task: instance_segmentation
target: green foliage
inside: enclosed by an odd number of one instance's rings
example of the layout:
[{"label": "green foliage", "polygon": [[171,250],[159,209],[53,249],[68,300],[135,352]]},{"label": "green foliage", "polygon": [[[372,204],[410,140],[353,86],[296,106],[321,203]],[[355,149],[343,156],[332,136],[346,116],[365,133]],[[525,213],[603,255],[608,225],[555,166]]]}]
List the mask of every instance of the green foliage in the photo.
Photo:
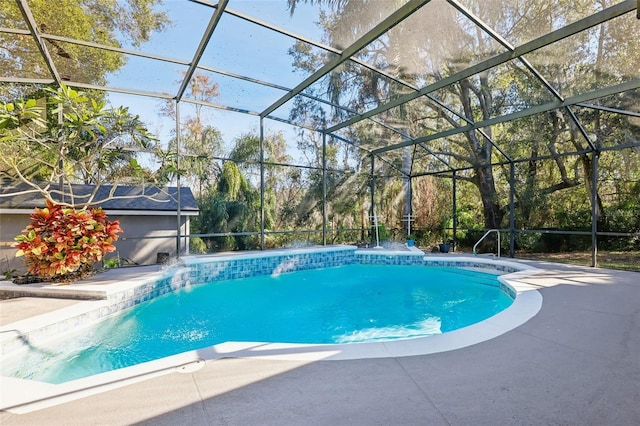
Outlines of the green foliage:
[{"label": "green foliage", "polygon": [[[91,0],[56,0],[54,8],[49,0],[34,0],[27,3],[42,33],[54,34],[84,41],[122,48],[120,39],[136,47],[148,40],[152,33],[166,28],[170,23],[164,12],[155,10],[157,5],[161,4],[161,0],[137,0],[113,1]],[[52,57],[63,79],[92,84],[106,84],[106,75],[119,69],[126,63],[126,56],[119,52],[89,48],[77,44],[61,41],[47,40],[47,44]],[[32,36],[16,35],[2,37],[3,48],[11,54],[0,55],[0,70],[24,70],[22,77],[51,78],[39,49],[34,49]],[[3,1],[0,13],[3,28],[24,28],[24,19],[20,10],[13,1]]]},{"label": "green foliage", "polygon": [[29,272],[39,277],[60,277],[69,276],[77,272],[86,272],[91,270],[94,262],[98,262],[103,259],[104,254],[115,250],[114,242],[118,240],[118,234],[122,232],[118,221],[112,222],[106,219],[106,214],[99,208],[95,208],[79,211],[56,204],[47,200],[45,208],[36,210],[31,216],[31,223],[24,229],[22,234],[15,237],[17,251],[16,256],[24,256]]},{"label": "green foliage", "polygon": [[120,267],[120,262],[119,258],[112,258],[108,259],[103,259],[103,268],[108,269],[112,269]]},{"label": "green foliage", "polygon": [[195,254],[203,254],[207,253],[207,247],[204,241],[199,237],[191,237],[189,240],[189,249],[190,253]]},{"label": "green foliage", "polygon": [[9,269],[11,270],[7,270],[0,273],[3,276],[4,280],[9,281],[13,279],[16,275],[18,271],[15,269]]},{"label": "green foliage", "polygon": [[[114,185],[123,180],[129,183],[137,177],[144,179],[147,175],[137,162],[129,148],[153,149],[154,139],[139,118],[130,114],[127,108],[106,109],[103,103],[83,93],[63,85],[56,90],[47,88],[43,89],[50,112],[56,115],[61,112],[62,122],[51,127],[46,119],[44,99],[17,101],[0,105],[0,126],[3,130],[0,139],[0,172],[30,185],[47,199],[54,201],[52,188],[36,187],[35,182],[80,182],[98,185],[106,181]],[[70,201],[70,205],[80,207],[96,203],[103,200],[88,199],[79,204],[73,198],[70,186],[66,186],[65,198]]]},{"label": "green foliage", "polygon": [[[193,223],[194,233],[205,234],[224,234],[256,231],[260,229],[257,219],[259,210],[258,197],[255,190],[249,186],[240,174],[241,183],[235,199],[230,199],[227,192],[220,192],[212,188],[205,191],[197,198],[200,211],[199,217]],[[248,236],[219,235],[202,237],[208,251],[217,251],[253,249],[259,246],[254,237]],[[226,183],[222,187],[227,188]]]},{"label": "green foliage", "polygon": [[[378,231],[378,238],[380,242],[389,240],[391,236],[391,232],[388,230],[384,224],[379,224],[377,225]],[[375,241],[376,235],[376,227],[374,226],[372,227],[371,228],[371,232],[372,240]]]},{"label": "green foliage", "polygon": [[219,181],[218,182],[218,192],[222,194],[225,199],[233,201],[237,199],[244,179],[239,170],[235,162],[228,161],[223,166]]},{"label": "green foliage", "polygon": [[[163,159],[159,174],[161,181],[167,182],[179,175],[187,185],[191,186],[195,192],[201,192],[215,183],[220,173],[218,161],[214,157],[222,155],[223,147],[223,139],[220,131],[208,123],[208,118],[205,107],[199,104],[194,104],[190,106],[194,114],[182,118],[180,125],[180,154],[179,168],[177,156],[178,141],[174,134],[169,143],[166,150],[161,153]],[[219,84],[211,80],[210,75],[196,72],[187,87],[185,97],[207,103],[214,103],[218,95]],[[161,114],[176,120],[175,101],[167,100],[161,108]]]},{"label": "green foliage", "polygon": [[467,238],[467,229],[481,229],[483,226],[482,222],[476,219],[476,217],[473,212],[469,208],[463,209],[465,210],[459,209],[457,211],[457,224],[456,235],[459,240],[463,240]]}]

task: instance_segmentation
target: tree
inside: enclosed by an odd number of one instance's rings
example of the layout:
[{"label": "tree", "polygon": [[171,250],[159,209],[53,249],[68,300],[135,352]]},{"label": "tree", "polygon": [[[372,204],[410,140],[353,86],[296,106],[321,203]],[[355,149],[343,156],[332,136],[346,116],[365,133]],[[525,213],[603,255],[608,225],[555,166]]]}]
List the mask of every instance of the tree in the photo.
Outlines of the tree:
[{"label": "tree", "polygon": [[[291,157],[286,153],[286,144],[282,133],[266,134],[263,141],[264,160],[266,164],[264,168],[265,174],[264,188],[265,204],[265,227],[269,229],[277,225],[278,228],[285,226],[287,216],[286,211],[290,206],[284,201],[288,198],[281,196],[288,192],[289,184],[294,183],[297,175],[284,172],[286,168],[279,165],[291,161]],[[260,139],[258,135],[248,132],[237,137],[234,141],[234,145],[229,155],[231,159],[237,162],[237,168],[245,174],[254,185],[258,186],[260,177]]]},{"label": "tree", "polygon": [[[235,163],[227,160],[224,164],[216,187],[209,187],[198,196],[198,201],[200,212],[199,216],[194,222],[194,227],[202,234],[222,234],[248,232],[254,232],[260,230],[259,217],[259,194],[246,180]],[[254,249],[258,247],[258,241],[253,236],[235,236],[226,235],[213,237],[202,237],[209,250],[221,250]]]},{"label": "tree", "polygon": [[[469,121],[480,122],[566,96],[637,78],[638,28],[631,14],[536,51],[526,58],[540,73],[534,73],[525,62],[515,60],[462,79],[424,97],[386,111],[377,117],[415,138],[465,126]],[[498,40],[446,3],[437,8],[433,2],[423,7],[415,16],[399,24],[360,51],[358,58],[413,87],[420,87],[440,81],[506,49],[503,41]],[[556,171],[547,175],[557,181],[545,180],[543,189],[549,194],[579,185],[591,192],[591,155],[579,155],[580,174],[561,153],[588,149],[587,138],[596,149],[638,131],[624,118],[603,122],[608,113],[596,110],[580,115],[584,129],[569,108],[550,113],[534,116],[529,122],[533,138],[515,143],[518,148],[528,144],[526,155],[541,153],[552,156]],[[491,163],[505,159],[494,147],[500,145],[515,158],[522,158],[524,151],[516,153],[511,149],[520,132],[520,123],[483,127],[429,142],[429,157],[414,159],[413,170],[438,170],[438,156],[454,168],[469,168],[458,175],[458,179],[473,183],[480,194],[485,228],[498,228],[504,225],[506,197],[501,197],[503,183],[496,181],[502,176]],[[598,2],[582,1],[577,2],[557,1],[551,6],[544,2],[468,2],[465,8],[512,45],[518,45],[609,6],[611,2],[603,0]],[[338,108],[360,111],[383,104],[406,91],[407,87],[359,65],[353,61],[347,61],[313,89],[316,96],[326,95]],[[336,46],[347,46],[395,9],[395,4],[388,2],[381,8],[372,7],[370,0],[323,0],[311,2],[326,4],[330,10],[321,20],[327,43]],[[295,64],[302,70],[317,70],[324,57],[306,50],[299,42],[293,55]],[[399,168],[406,167],[406,152],[388,152],[385,157]],[[539,169],[533,160],[528,171],[530,189],[539,187]],[[308,101],[298,103],[296,114],[309,116],[315,109]],[[379,131],[378,140],[397,141],[397,134],[387,128]],[[631,93],[614,102],[625,110],[624,99],[634,98]],[[602,214],[602,199],[598,196],[594,201]],[[367,135],[355,133],[355,140],[364,141]],[[289,0],[291,12],[299,1]],[[332,118],[339,122],[342,116],[337,111]],[[419,20],[429,25],[415,25]]]},{"label": "tree", "polygon": [[[155,6],[161,4],[161,0],[128,0],[124,1],[80,0],[57,0],[54,8],[48,0],[35,0],[27,2],[36,22],[41,26],[37,29],[42,33],[62,36],[83,41],[123,48],[123,43],[128,43],[136,47],[148,40],[153,32],[162,30],[170,23],[165,13],[154,10]],[[76,44],[45,38],[45,42],[60,73],[63,80],[100,85],[106,83],[106,75],[121,68],[126,62],[125,56],[117,52],[84,47]],[[29,35],[15,34],[0,35],[4,51],[10,53],[0,55],[0,68],[7,70],[16,70],[18,77],[50,78],[51,76],[39,50],[35,48],[33,37]],[[0,20],[5,28],[24,28],[24,18],[15,1],[4,1],[0,13]],[[31,94],[26,86],[1,86],[0,91],[0,99],[6,101],[14,100]]]},{"label": "tree", "polygon": [[[62,120],[56,127],[48,128],[46,119],[47,109],[33,99],[0,104],[0,172],[4,175],[20,181],[29,187],[29,192],[38,192],[47,200],[58,203],[64,198],[63,204],[75,208],[82,208],[104,201],[94,199],[99,188],[108,178],[111,185],[118,184],[117,178],[125,165],[132,171],[144,178],[144,172],[131,152],[123,149],[135,148],[152,149],[154,139],[137,117],[130,114],[126,108],[106,109],[103,103],[63,85],[57,90],[46,88],[47,104],[51,106],[50,113],[55,116],[61,114]],[[95,185],[95,190],[88,198],[76,199],[71,186],[75,183],[90,183]],[[126,182],[131,183],[133,175],[128,174]],[[64,184],[63,189],[59,185],[60,181]]]},{"label": "tree", "polygon": [[[17,192],[1,194],[4,196],[14,196],[20,193],[39,193],[44,199],[45,208],[36,210],[23,234],[16,237],[17,256],[24,255],[30,272],[39,276],[56,277],[60,279],[77,278],[90,271],[94,262],[100,261],[104,254],[114,250],[113,243],[122,231],[118,223],[107,220],[104,212],[95,205],[112,198],[123,168],[127,165],[129,173],[124,174],[126,183],[131,183],[136,173],[144,179],[143,170],[137,163],[132,153],[122,149],[152,148],[153,139],[137,116],[131,116],[126,108],[106,109],[102,102],[62,85],[58,90],[44,88],[51,114],[61,118],[55,127],[48,127],[47,109],[34,99],[0,104],[0,173],[18,180],[28,188],[18,187]],[[91,194],[74,194],[74,184],[78,182],[94,184]],[[95,199],[106,178],[113,189],[105,199]]]},{"label": "tree", "polygon": [[[184,118],[180,125],[180,171],[175,168],[176,162],[177,139],[174,135],[169,142],[166,150],[163,154],[163,162],[157,174],[161,180],[167,182],[176,176],[179,171],[182,178],[186,179],[188,185],[197,189],[198,194],[215,184],[221,171],[219,164],[215,157],[221,155],[224,143],[221,132],[209,123],[202,103],[211,103],[219,96],[218,83],[211,81],[208,75],[196,72],[188,86],[186,97],[202,102],[193,104],[195,115]],[[171,100],[162,104],[161,113],[176,120],[175,103]]]}]

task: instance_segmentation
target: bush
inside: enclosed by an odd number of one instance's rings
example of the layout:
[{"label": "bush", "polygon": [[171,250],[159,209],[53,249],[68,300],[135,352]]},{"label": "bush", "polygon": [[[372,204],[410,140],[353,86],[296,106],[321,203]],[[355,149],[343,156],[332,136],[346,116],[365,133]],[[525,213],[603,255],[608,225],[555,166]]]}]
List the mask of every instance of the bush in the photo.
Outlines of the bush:
[{"label": "bush", "polygon": [[116,250],[113,244],[118,238],[118,234],[122,232],[118,221],[109,221],[101,208],[94,208],[78,210],[57,205],[47,200],[47,207],[43,209],[35,209],[35,213],[31,214],[31,223],[23,230],[23,234],[16,236],[14,245],[18,250],[16,256],[25,256],[29,272],[40,277],[62,277],[71,275],[78,272],[87,272],[93,269],[93,263],[101,261],[104,254]]},{"label": "bush", "polygon": [[[377,225],[378,229],[378,237],[380,242],[389,240],[391,237],[391,233],[386,227],[384,224],[379,224]],[[372,241],[375,241],[376,237],[376,227],[374,226],[372,227],[371,228],[371,237]]]},{"label": "bush", "polygon": [[189,249],[190,253],[195,254],[203,254],[207,253],[207,247],[205,243],[202,238],[198,237],[191,237],[189,240]]}]

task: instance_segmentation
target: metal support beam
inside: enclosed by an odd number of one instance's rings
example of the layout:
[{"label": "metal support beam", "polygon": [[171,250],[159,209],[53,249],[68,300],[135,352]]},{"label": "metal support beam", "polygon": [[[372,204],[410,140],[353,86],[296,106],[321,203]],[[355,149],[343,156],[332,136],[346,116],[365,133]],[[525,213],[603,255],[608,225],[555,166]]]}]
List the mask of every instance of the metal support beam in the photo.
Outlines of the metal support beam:
[{"label": "metal support beam", "polygon": [[189,68],[186,72],[176,96],[177,101],[181,100],[186,90],[203,54],[214,31],[221,17],[228,2],[228,0],[220,0],[214,12],[204,33],[199,45],[196,50],[193,58],[190,64]]},{"label": "metal support beam", "polygon": [[303,81],[287,94],[275,102],[261,113],[261,117],[267,116],[290,100],[321,78],[346,61],[350,59],[353,55],[388,31],[431,0],[410,0],[399,8],[389,16],[345,49],[341,55],[330,61]]},{"label": "metal support beam", "polygon": [[30,31],[43,58],[45,63],[57,84],[62,85],[62,80],[57,69],[49,51],[41,35],[35,19],[27,2],[27,0],[17,0],[17,4]]},{"label": "metal support beam", "polygon": [[46,40],[51,40],[66,43],[108,51],[149,59],[178,64],[181,65],[188,66],[191,64],[187,61],[162,55],[157,55],[135,50],[127,49],[115,46],[87,41],[83,40],[79,40],[67,37],[51,34],[42,33],[41,37]]},{"label": "metal support beam", "polygon": [[370,175],[370,222],[371,223],[370,230],[373,226],[373,221],[375,210],[374,208],[375,198],[375,156],[371,155],[370,158],[371,160]]},{"label": "metal support beam", "polygon": [[576,106],[590,109],[594,109],[612,113],[617,114],[640,118],[640,112],[636,112],[627,110],[623,110],[597,105],[586,103],[577,103]]},{"label": "metal support beam", "polygon": [[511,161],[510,166],[510,176],[509,181],[510,181],[509,204],[509,221],[510,243],[510,257],[513,258],[515,257],[515,163]]},{"label": "metal support beam", "polygon": [[[65,202],[64,187],[64,164],[62,152],[58,153],[60,154],[58,165],[60,174],[58,178],[58,182],[61,202],[63,203]],[[57,120],[59,128],[62,129],[63,127],[63,123],[64,113],[63,104],[58,104],[58,108]],[[65,138],[64,132],[59,132],[60,138]],[[59,140],[59,144],[62,146],[63,140]]]},{"label": "metal support beam", "polygon": [[260,233],[261,245],[260,243],[261,250],[265,250],[265,198],[264,194],[265,188],[265,175],[264,152],[264,119],[260,117],[260,139],[259,148],[260,170]]},{"label": "metal support beam", "polygon": [[408,220],[409,218],[408,225],[408,229],[410,228],[411,220],[413,220],[413,190],[412,186],[413,182],[413,178],[409,176],[408,191],[409,195],[408,193],[409,203],[408,201],[409,207],[409,215]]},{"label": "metal support beam", "polygon": [[456,251],[457,243],[457,224],[458,220],[457,215],[457,174],[455,169],[452,174],[452,215],[453,237],[453,243],[452,248],[454,253]]},{"label": "metal support beam", "polygon": [[591,267],[597,267],[598,235],[597,236],[599,216],[597,199],[598,169],[598,165],[600,153],[596,151],[593,153],[592,160],[592,191],[591,195],[592,207],[592,254]]},{"label": "metal support beam", "polygon": [[326,133],[323,132],[322,135],[322,244],[325,245],[327,244],[327,171],[326,148]]},{"label": "metal support beam", "polygon": [[177,258],[180,258],[181,248],[181,201],[180,194],[181,190],[180,185],[180,146],[181,140],[180,117],[180,103],[176,99],[175,103],[176,117],[176,123],[175,121],[176,129],[176,181],[177,195],[176,193],[177,201],[177,225],[176,242]]}]

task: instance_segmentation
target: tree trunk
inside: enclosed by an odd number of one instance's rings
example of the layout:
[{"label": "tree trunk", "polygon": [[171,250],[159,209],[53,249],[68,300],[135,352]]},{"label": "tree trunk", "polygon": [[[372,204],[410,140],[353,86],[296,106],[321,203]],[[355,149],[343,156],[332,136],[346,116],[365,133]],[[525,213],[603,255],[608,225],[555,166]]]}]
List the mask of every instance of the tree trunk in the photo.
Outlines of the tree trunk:
[{"label": "tree trunk", "polygon": [[476,176],[475,183],[480,193],[483,207],[484,225],[486,229],[493,229],[500,228],[501,223],[504,213],[501,209],[495,188],[495,184],[492,167],[488,165],[476,167],[475,170]]}]

